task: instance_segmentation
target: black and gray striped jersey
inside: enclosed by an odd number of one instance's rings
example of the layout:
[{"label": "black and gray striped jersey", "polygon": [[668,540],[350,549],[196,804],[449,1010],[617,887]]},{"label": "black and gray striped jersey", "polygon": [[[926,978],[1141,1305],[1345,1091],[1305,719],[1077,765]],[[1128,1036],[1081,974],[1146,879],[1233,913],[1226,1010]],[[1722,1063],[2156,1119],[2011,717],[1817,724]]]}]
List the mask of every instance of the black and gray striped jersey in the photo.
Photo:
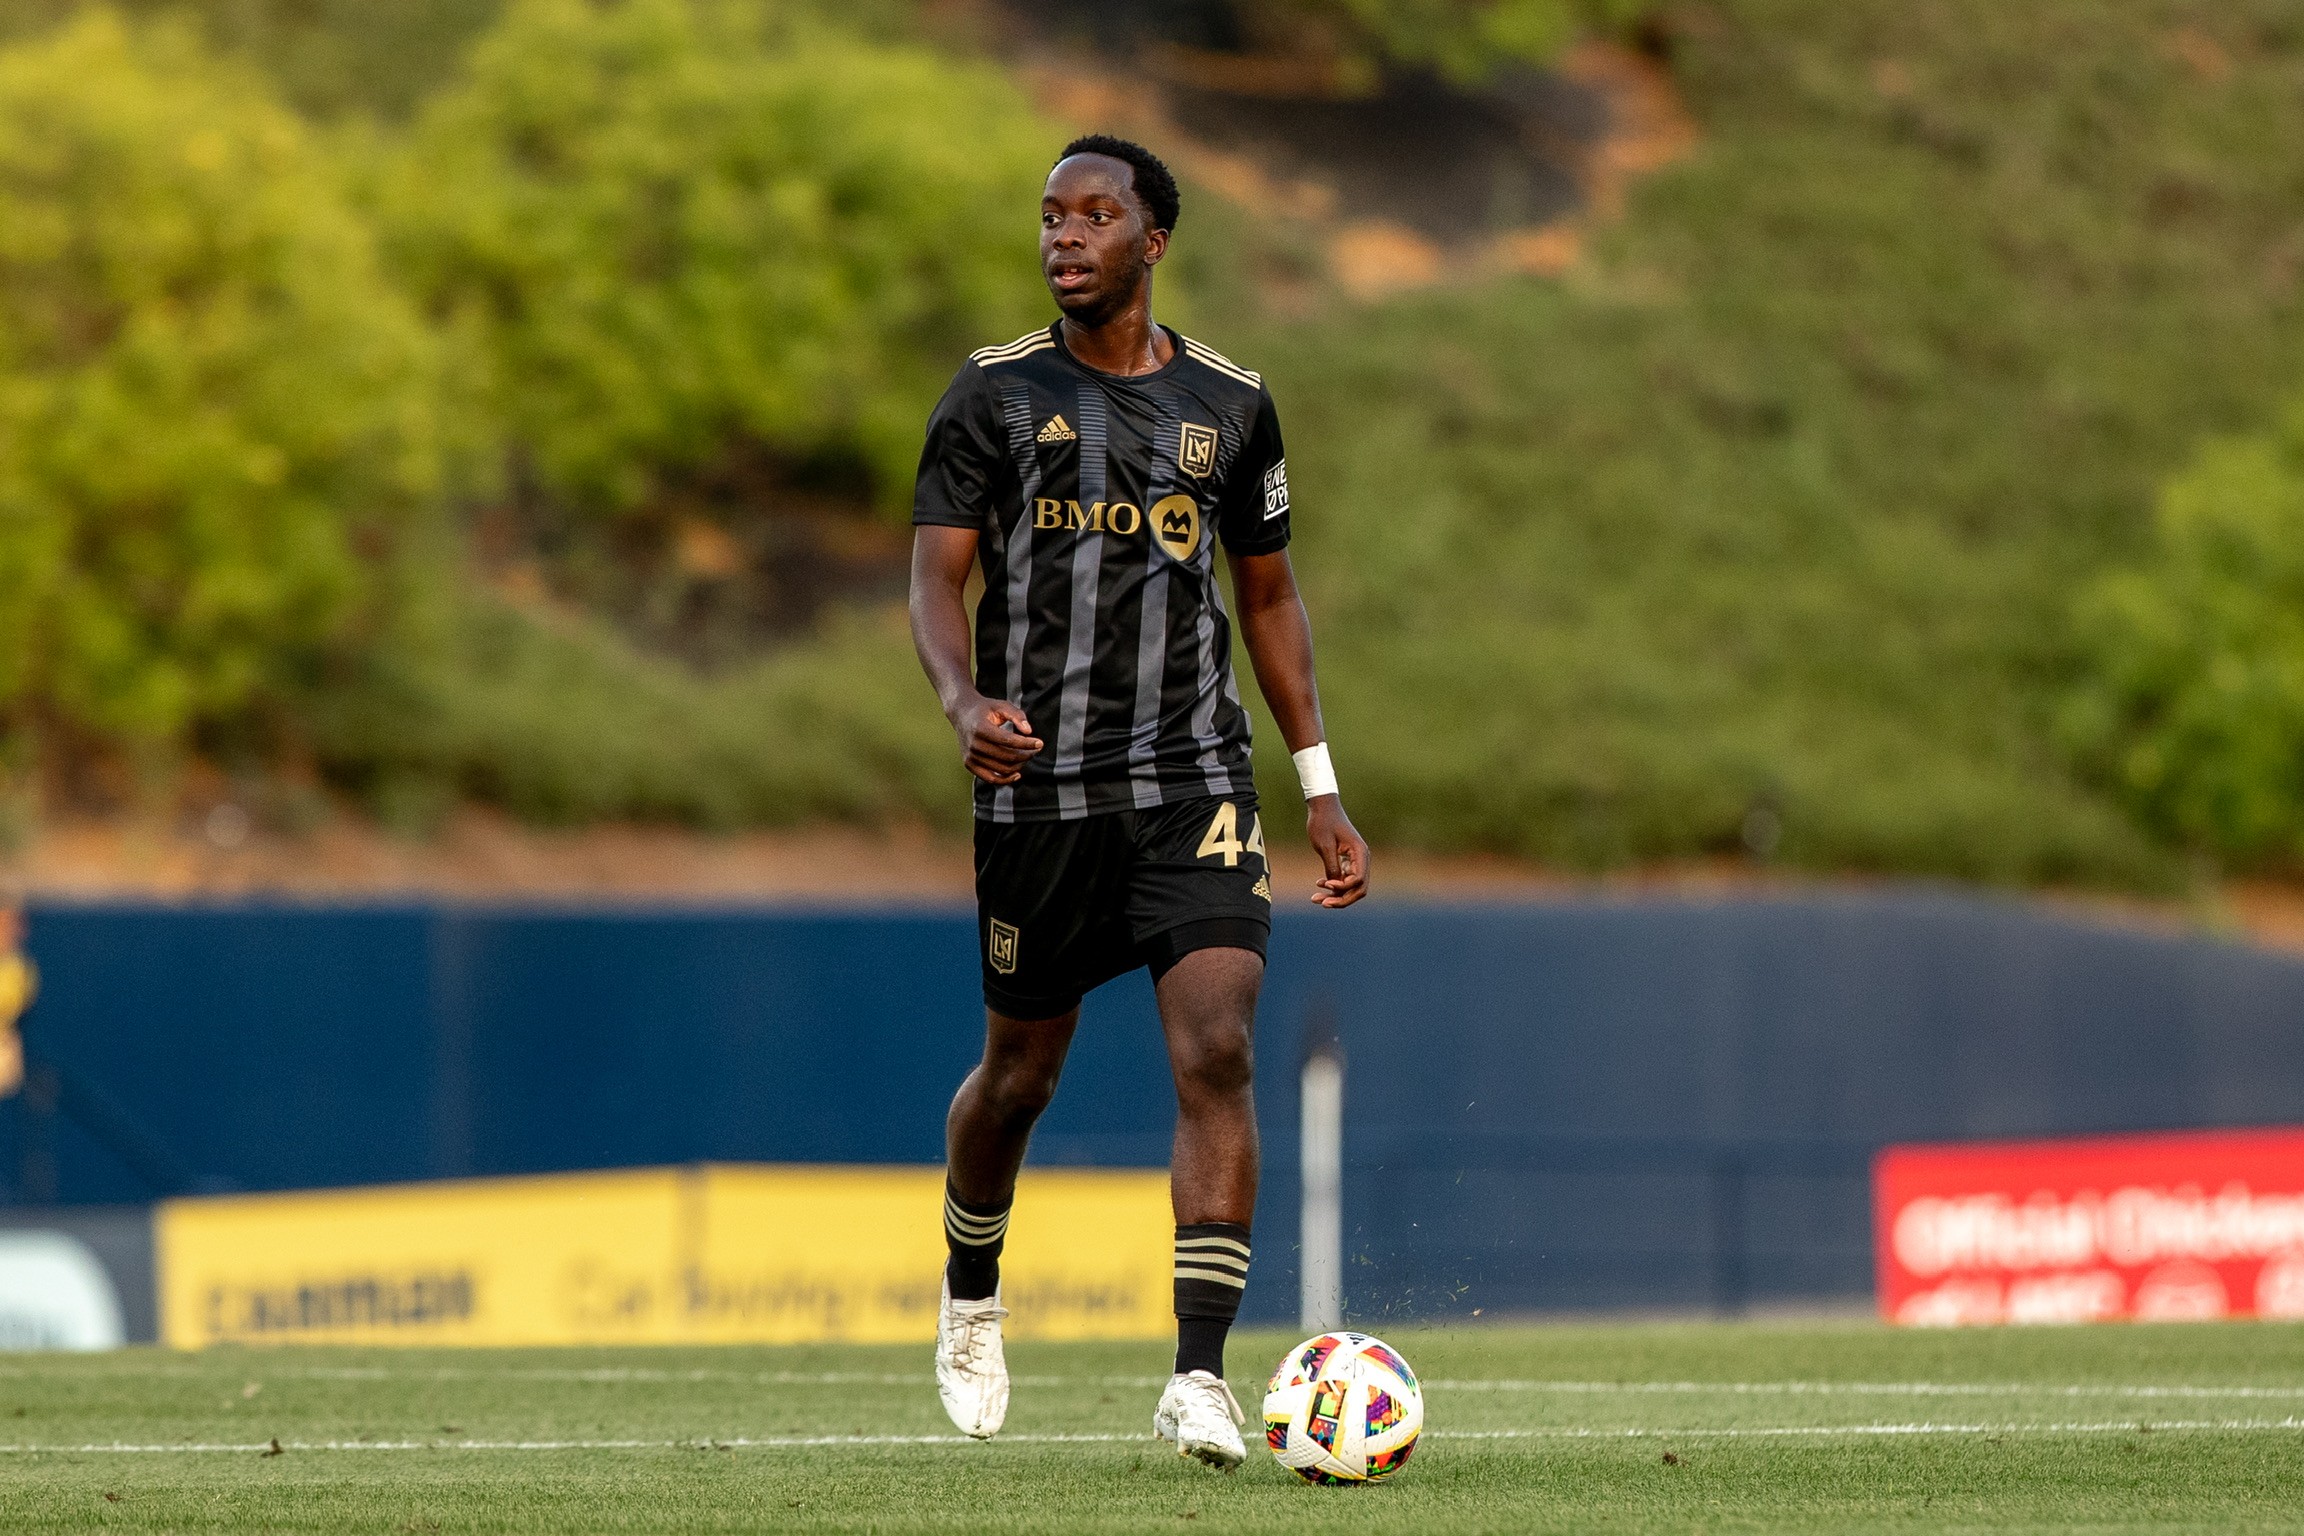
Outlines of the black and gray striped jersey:
[{"label": "black and gray striped jersey", "polygon": [[1272,554],[1288,544],[1290,512],[1281,436],[1272,400],[1260,377],[1172,330],[1173,360],[1157,372],[1132,378],[1105,374],[1073,359],[1057,325],[971,356],[932,415],[918,475],[913,522],[978,529],[985,588],[975,617],[978,690],[1019,704],[1046,745],[1013,786],[976,785],[976,816],[998,822],[1064,819],[1250,790],[1250,723],[1234,679],[1228,618],[1216,575],[1214,543],[1237,555]]}]

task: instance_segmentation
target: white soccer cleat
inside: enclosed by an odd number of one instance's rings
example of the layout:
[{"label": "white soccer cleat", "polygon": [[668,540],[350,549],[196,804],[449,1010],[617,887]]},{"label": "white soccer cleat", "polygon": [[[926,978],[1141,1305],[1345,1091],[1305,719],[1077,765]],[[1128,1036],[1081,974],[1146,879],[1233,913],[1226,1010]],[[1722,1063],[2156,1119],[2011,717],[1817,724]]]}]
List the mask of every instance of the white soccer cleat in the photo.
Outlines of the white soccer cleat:
[{"label": "white soccer cleat", "polygon": [[1204,1370],[1172,1376],[1155,1411],[1154,1433],[1175,1445],[1179,1455],[1194,1458],[1215,1469],[1229,1471],[1244,1462],[1246,1452],[1238,1427],[1246,1419],[1227,1382]]},{"label": "white soccer cleat", "polygon": [[1004,1425],[1011,1385],[1004,1357],[1001,1322],[1008,1314],[997,1298],[970,1300],[951,1298],[947,1285],[941,1297],[935,1372],[942,1404],[955,1426],[972,1438],[989,1439]]}]

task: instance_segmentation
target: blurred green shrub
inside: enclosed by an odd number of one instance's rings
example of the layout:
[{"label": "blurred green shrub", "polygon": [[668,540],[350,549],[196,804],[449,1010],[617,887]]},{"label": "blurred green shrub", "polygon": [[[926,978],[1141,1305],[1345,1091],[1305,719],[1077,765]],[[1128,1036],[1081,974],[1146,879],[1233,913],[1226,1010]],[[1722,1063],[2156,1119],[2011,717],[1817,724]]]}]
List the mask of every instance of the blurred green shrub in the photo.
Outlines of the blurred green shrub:
[{"label": "blurred green shrub", "polygon": [[957,830],[968,818],[965,782],[949,732],[913,657],[902,614],[843,617],[807,644],[710,678],[636,651],[608,625],[578,614],[517,606],[482,588],[439,589],[403,610],[395,642],[369,651],[359,671],[313,703],[312,726],[322,765],[333,781],[406,830],[420,831],[463,797],[482,798],[532,822],[558,825],[634,817],[724,828],[829,820],[863,823],[932,819]]},{"label": "blurred green shrub", "polygon": [[[322,120],[363,113],[400,118],[449,72],[473,34],[484,28],[498,10],[499,0],[105,0],[133,24],[166,21],[193,26],[215,52],[259,67],[292,107]],[[46,32],[90,6],[87,0],[0,0],[0,42]]]},{"label": "blurred green shrub", "polygon": [[2067,711],[2068,733],[2158,832],[2241,862],[2293,862],[2304,856],[2304,406],[2272,433],[2212,444],[2163,492],[2149,560],[2098,578],[2081,600],[2080,613],[2096,670]]},{"label": "blurred green shrub", "polygon": [[380,271],[369,235],[324,156],[258,76],[217,62],[180,30],[135,31],[101,10],[0,53],[0,708],[13,730],[44,724],[145,757],[164,756],[202,722],[247,715],[294,696],[373,619],[393,552],[433,500],[440,456],[427,332]]},{"label": "blurred green shrub", "polygon": [[[1299,569],[1318,631],[1325,713],[1354,817],[1383,842],[1517,852],[1601,868],[1654,859],[1767,856],[1783,866],[1935,873],[1997,881],[2183,885],[2182,850],[2069,755],[2065,701],[2090,656],[2073,625],[2073,598],[2104,570],[2146,561],[2157,495],[2209,435],[2262,421],[2296,390],[2304,340],[2304,263],[2293,235],[2304,134],[2304,35],[2293,0],[2232,0],[2183,33],[2153,0],[1869,0],[1844,6],[1712,0],[1662,12],[1701,148],[1633,191],[1624,223],[1595,230],[1585,260],[1558,284],[1502,283],[1400,299],[1258,334],[1211,331],[1209,342],[1267,375],[1287,423]],[[1287,792],[1287,765],[1265,752],[1269,795]]]},{"label": "blurred green shrub", "polygon": [[884,502],[907,493],[922,418],[967,350],[1018,333],[1043,316],[1030,217],[1053,137],[997,71],[832,31],[800,9],[709,0],[519,0],[475,47],[463,79],[424,110],[410,147],[386,177],[381,205],[401,267],[430,310],[463,338],[478,361],[484,398],[521,464],[551,494],[592,515],[635,516],[666,483],[748,449],[788,462],[861,461]]}]

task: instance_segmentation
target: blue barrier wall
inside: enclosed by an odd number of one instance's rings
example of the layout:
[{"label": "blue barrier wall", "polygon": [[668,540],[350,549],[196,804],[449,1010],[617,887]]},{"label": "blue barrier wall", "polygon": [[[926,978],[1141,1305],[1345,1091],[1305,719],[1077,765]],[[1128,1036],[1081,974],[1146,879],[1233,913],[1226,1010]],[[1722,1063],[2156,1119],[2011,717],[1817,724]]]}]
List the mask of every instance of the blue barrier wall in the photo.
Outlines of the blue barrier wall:
[{"label": "blue barrier wall", "polygon": [[[1259,1063],[1268,1173],[1249,1308],[1267,1319],[1294,1313],[1296,1067],[1308,1032],[1345,1046],[1349,1303],[1358,1316],[1575,1306],[1737,1306],[1754,1299],[1861,1295],[1870,1287],[1867,1158],[1883,1142],[2304,1121],[2304,963],[2244,947],[2108,927],[2013,903],[1933,893],[1707,901],[1664,899],[1478,907],[1427,905],[1281,914],[1262,1016]],[[31,919],[44,993],[25,1031],[42,1070],[0,1113],[0,1174],[11,1198],[97,1204],[190,1190],[263,1189],[700,1160],[935,1162],[946,1101],[979,1044],[973,923],[966,912],[47,906]],[[1096,995],[1033,1156],[1044,1163],[1162,1164],[1174,1109],[1148,988],[1139,975]]]}]

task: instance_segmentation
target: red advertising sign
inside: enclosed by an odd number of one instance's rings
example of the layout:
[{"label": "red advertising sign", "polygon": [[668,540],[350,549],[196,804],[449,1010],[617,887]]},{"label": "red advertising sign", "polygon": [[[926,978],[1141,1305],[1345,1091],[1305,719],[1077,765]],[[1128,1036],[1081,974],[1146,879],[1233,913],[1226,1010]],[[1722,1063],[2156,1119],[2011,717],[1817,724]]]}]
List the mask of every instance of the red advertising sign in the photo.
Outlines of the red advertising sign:
[{"label": "red advertising sign", "polygon": [[2304,1318],[2304,1129],[2142,1135],[2066,1141],[1890,1147],[1874,1166],[1876,1256],[1880,1307],[1887,1320],[1912,1326],[2123,1319],[2174,1320],[2243,1316]]}]

